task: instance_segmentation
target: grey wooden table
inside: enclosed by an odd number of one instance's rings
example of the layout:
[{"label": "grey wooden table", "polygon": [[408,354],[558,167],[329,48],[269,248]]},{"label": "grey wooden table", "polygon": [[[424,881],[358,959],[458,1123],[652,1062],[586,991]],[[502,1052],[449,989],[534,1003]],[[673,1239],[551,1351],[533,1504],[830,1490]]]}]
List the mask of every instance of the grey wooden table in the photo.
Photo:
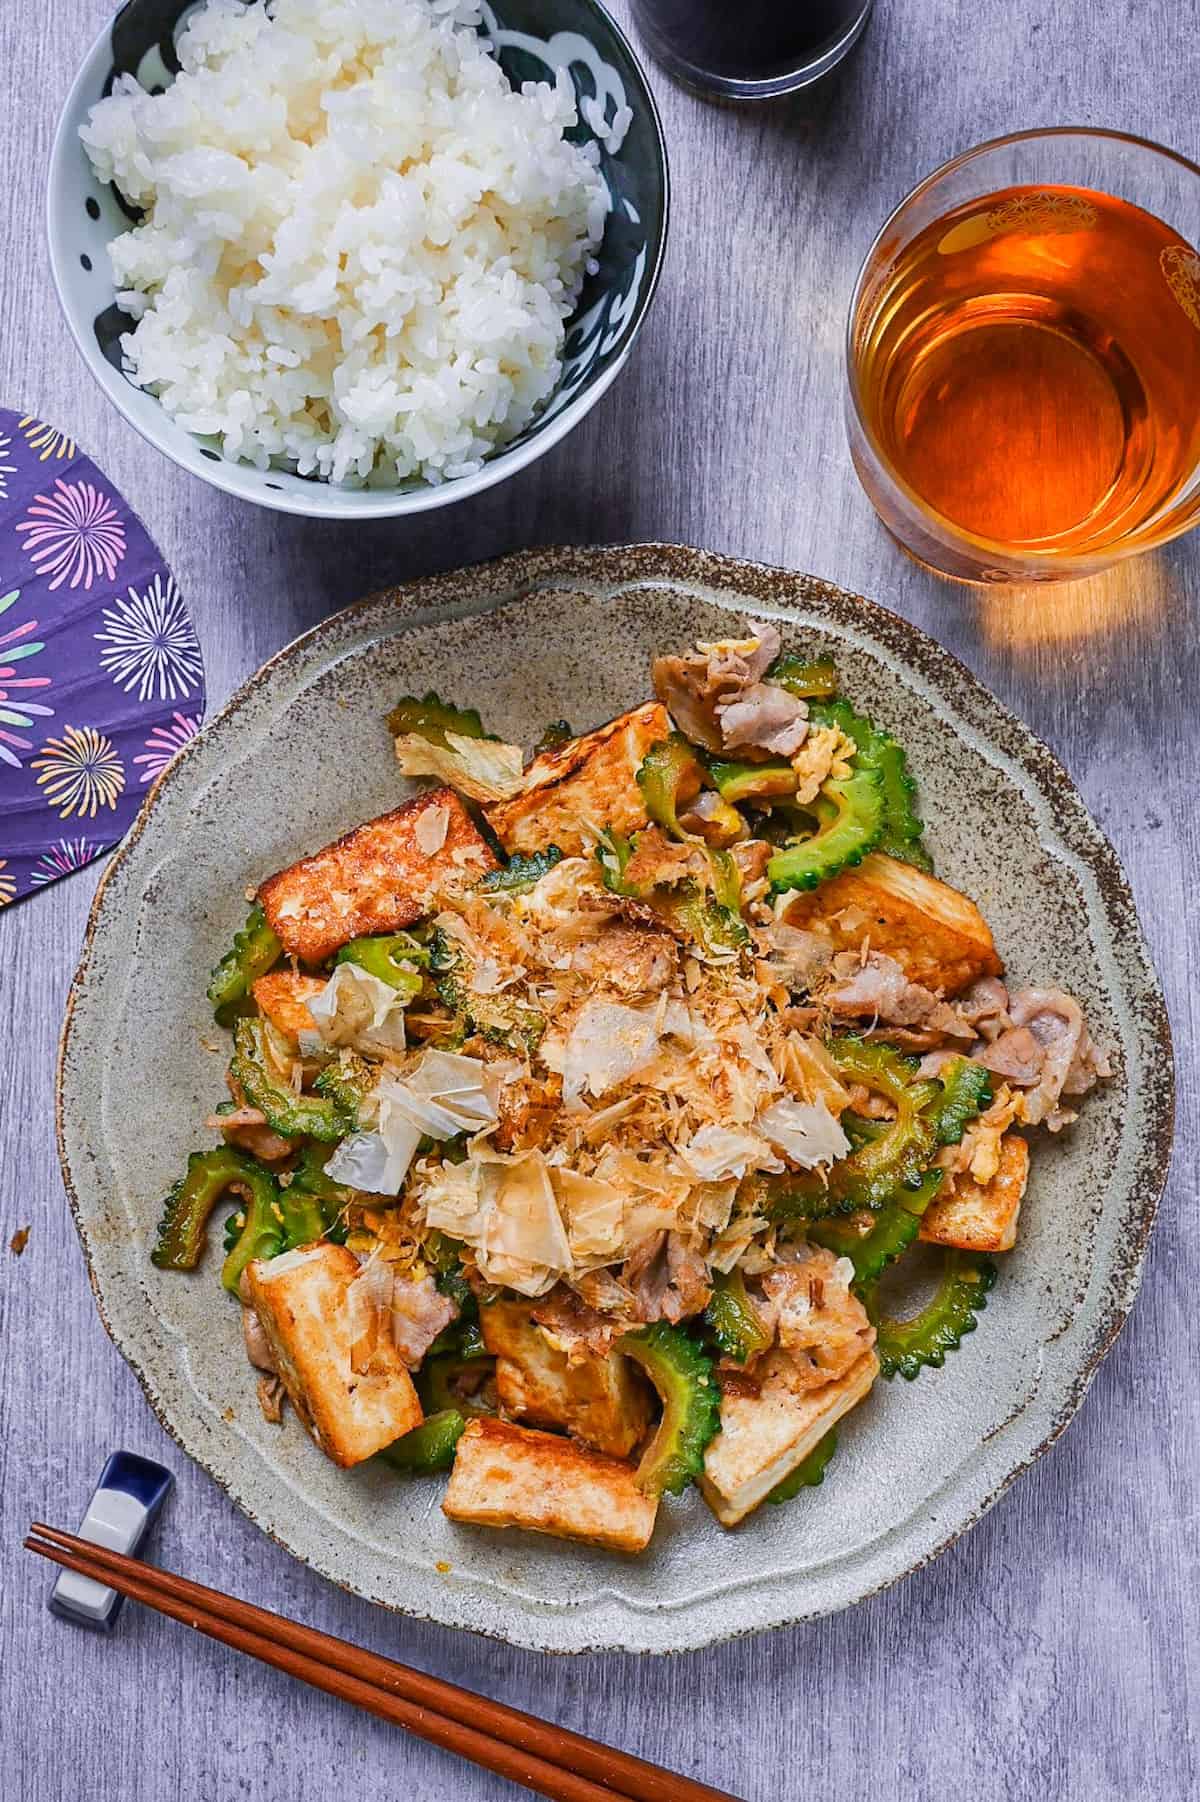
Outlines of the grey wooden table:
[{"label": "grey wooden table", "polygon": [[[85,376],[52,297],[41,224],[44,165],[58,103],[108,0],[60,0],[42,7],[0,6],[0,130],[6,189],[0,225],[0,399],[68,425],[138,507],[176,569],[202,637],[213,705],[289,638],[371,588],[532,542],[676,539],[802,568],[880,598],[947,643],[1061,754],[1126,863],[1169,996],[1183,1079],[1177,1155],[1137,1310],[1066,1437],[963,1542],[922,1573],[842,1618],[676,1660],[549,1659],[389,1616],[335,1590],[256,1533],[160,1430],[97,1319],[63,1195],[53,1144],[53,1066],[59,1019],[96,873],[85,873],[0,916],[0,1347],[0,1795],[8,1801],[367,1797],[497,1799],[514,1791],[166,1624],[131,1611],[111,1642],[72,1632],[43,1612],[46,1572],[18,1548],[31,1517],[73,1522],[107,1451],[121,1444],[166,1461],[179,1481],[159,1542],[166,1563],[764,1802],[810,1794],[844,1798],[1056,1798],[1056,1802],[1186,1802],[1200,1794],[1196,1335],[1198,1119],[1195,1092],[1196,711],[1200,693],[1200,538],[1090,584],[1030,597],[973,594],[939,584],[905,561],[877,525],[852,475],[840,426],[840,335],[848,288],[875,225],[916,178],[969,143],[1018,126],[1071,122],[1123,126],[1200,156],[1196,0],[883,1],[859,56],[815,101],[749,116],[708,107],[656,77],[672,154],[676,211],[664,285],[630,370],[569,442],[507,486],[414,523],[349,529],[301,522],[236,505],[176,471],[126,429]],[[12,1229],[32,1223],[21,1258],[6,1250]]]}]

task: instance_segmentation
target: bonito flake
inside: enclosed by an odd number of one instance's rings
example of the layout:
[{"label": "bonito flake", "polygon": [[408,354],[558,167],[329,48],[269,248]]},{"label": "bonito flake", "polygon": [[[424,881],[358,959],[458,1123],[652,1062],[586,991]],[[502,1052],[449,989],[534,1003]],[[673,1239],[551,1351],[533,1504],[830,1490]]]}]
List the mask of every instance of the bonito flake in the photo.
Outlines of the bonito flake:
[{"label": "bonito flake", "polygon": [[621,1187],[594,1176],[587,1176],[567,1168],[552,1168],[551,1178],[560,1210],[566,1224],[571,1255],[577,1265],[590,1261],[607,1262],[619,1256],[624,1245],[624,1221],[625,1199]]},{"label": "bonito flake", "polygon": [[781,1099],[760,1115],[756,1123],[758,1131],[793,1163],[805,1170],[829,1163],[848,1155],[850,1144],[840,1124],[823,1102],[808,1103]]},{"label": "bonito flake", "polygon": [[378,1194],[399,1195],[422,1136],[444,1139],[487,1131],[498,1122],[498,1076],[478,1059],[434,1049],[425,1051],[415,1066],[402,1077],[385,1072],[371,1096],[376,1118],[375,1131],[356,1133],[341,1144],[324,1169],[334,1181]]},{"label": "bonito flake", "polygon": [[704,1022],[678,1001],[662,998],[648,1005],[634,1006],[594,997],[586,1002],[565,1041],[543,1046],[544,1060],[563,1077],[563,1103],[569,1108],[577,1107],[585,1093],[597,1098],[637,1076],[646,1076],[660,1057],[665,1039],[675,1039],[683,1049],[712,1048],[716,1041]]},{"label": "bonito flake", "polygon": [[680,1152],[680,1157],[690,1173],[700,1182],[717,1182],[730,1177],[741,1179],[751,1169],[779,1172],[784,1167],[765,1138],[751,1132],[711,1124],[701,1127]]},{"label": "bonito flake", "polygon": [[410,1121],[421,1133],[440,1140],[485,1131],[497,1124],[499,1081],[496,1071],[477,1058],[436,1049],[427,1050],[414,1068],[402,1077],[384,1074],[376,1091],[382,1111],[386,1106]]},{"label": "bonito flake", "polygon": [[569,1108],[577,1104],[585,1093],[597,1098],[646,1069],[656,1057],[660,1043],[656,1008],[636,1008],[595,998],[586,1002],[562,1050],[563,1103]]},{"label": "bonito flake", "polygon": [[497,801],[510,798],[520,791],[523,781],[523,753],[521,747],[492,740],[470,738],[447,730],[444,747],[418,733],[402,734],[394,740],[396,759],[403,774],[411,776],[431,776],[451,785],[462,794],[479,801]]},{"label": "bonito flake", "polygon": [[473,1247],[478,1267],[485,1279],[532,1298],[544,1294],[573,1267],[571,1248],[555,1196],[550,1169],[539,1150],[509,1156],[479,1147],[463,1165],[432,1168],[419,1192],[427,1224]]},{"label": "bonito flake", "polygon": [[406,1044],[404,1012],[405,997],[390,985],[349,961],[337,965],[326,985],[306,1002],[322,1042],[333,1047],[347,1047],[378,1056],[393,1056],[404,1051]]},{"label": "bonito flake", "polygon": [[[444,904],[435,922],[456,953],[462,987],[481,996],[503,993],[546,1023],[534,1047],[488,1045],[479,1058],[434,1049],[382,1072],[364,1115],[364,1132],[346,1142],[328,1168],[341,1180],[388,1195],[407,1191],[423,1225],[470,1247],[481,1276],[530,1297],[623,1260],[661,1232],[680,1233],[694,1251],[712,1250],[727,1268],[765,1228],[737,1217],[737,1186],[752,1174],[824,1165],[849,1149],[821,1090],[835,1091],[836,1074],[801,1056],[802,1043],[768,1007],[764,988],[748,966],[686,980],[687,951],[662,933],[619,916],[589,861],[571,858],[549,871],[526,896],[464,896]],[[421,1135],[441,1141],[465,1135],[470,1142],[465,1162],[444,1163],[439,1150],[416,1162]],[[643,931],[656,955],[644,955]]]}]

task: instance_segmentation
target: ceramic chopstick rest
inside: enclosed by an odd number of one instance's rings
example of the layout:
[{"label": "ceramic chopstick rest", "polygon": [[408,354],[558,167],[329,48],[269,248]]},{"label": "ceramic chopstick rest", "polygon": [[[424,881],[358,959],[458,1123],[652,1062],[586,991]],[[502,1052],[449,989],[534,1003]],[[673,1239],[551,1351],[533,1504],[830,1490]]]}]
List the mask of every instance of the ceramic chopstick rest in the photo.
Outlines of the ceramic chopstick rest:
[{"label": "ceramic chopstick rest", "polygon": [[[107,1549],[136,1556],[160,1512],[174,1480],[170,1472],[156,1462],[122,1450],[108,1458],[79,1529],[79,1536]],[[63,1570],[54,1585],[47,1604],[52,1612],[75,1623],[103,1632],[112,1631],[124,1599],[116,1590],[74,1572]]]}]

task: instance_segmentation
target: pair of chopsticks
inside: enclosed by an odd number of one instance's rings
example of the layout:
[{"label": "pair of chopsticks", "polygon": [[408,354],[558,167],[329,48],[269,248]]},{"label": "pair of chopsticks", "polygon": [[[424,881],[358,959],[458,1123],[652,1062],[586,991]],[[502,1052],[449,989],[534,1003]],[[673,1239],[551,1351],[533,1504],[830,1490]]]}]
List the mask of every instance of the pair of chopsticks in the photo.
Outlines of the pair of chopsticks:
[{"label": "pair of chopsticks", "polygon": [[554,1802],[736,1802],[736,1798],[555,1725],[183,1577],[36,1522],[24,1542],[27,1549],[121,1593],[216,1640],[406,1730]]}]

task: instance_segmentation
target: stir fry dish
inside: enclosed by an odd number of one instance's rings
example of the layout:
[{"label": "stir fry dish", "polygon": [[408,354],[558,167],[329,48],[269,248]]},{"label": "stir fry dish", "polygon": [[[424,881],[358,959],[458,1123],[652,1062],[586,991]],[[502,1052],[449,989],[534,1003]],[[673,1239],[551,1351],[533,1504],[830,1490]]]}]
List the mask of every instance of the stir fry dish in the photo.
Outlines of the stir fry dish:
[{"label": "stir fry dish", "polygon": [[696,1484],[724,1527],[821,1483],[842,1421],[877,1381],[936,1369],[974,1327],[1018,1226],[1035,1128],[1059,1132],[1109,1066],[1074,999],[1056,988],[1010,988],[989,927],[974,902],[934,875],[903,747],[844,696],[834,664],[791,651],[768,625],[654,661],[652,699],[587,734],[555,723],[529,756],[435,694],[400,699],[387,720],[400,772],[432,786],[265,880],[208,989],[218,1023],[233,1035],[225,1099],[207,1122],[221,1142],[195,1153],[167,1199],[152,1260],[164,1271],[198,1266],[214,1209],[225,1203],[223,1284],[241,1315],[263,1413],[278,1422],[286,1401],[326,1456],[343,1468],[380,1458],[403,1480],[448,1471],[443,1510],[454,1521],[548,1533],[633,1553],[649,1544],[662,1500]]}]

